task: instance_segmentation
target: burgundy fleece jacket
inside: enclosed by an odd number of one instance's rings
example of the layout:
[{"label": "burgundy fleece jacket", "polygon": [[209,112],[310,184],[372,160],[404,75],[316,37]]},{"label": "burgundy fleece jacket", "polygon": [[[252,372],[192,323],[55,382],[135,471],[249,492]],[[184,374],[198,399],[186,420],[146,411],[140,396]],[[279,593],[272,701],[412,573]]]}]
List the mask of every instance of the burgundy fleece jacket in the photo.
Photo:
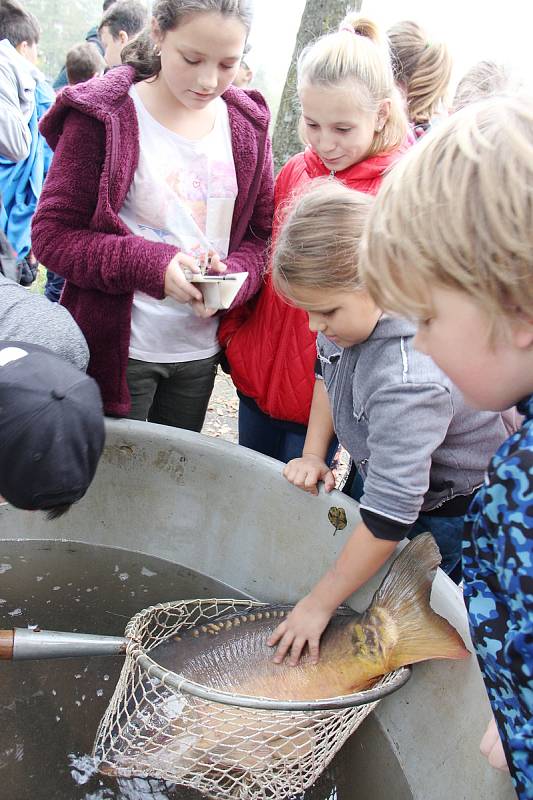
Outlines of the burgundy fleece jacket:
[{"label": "burgundy fleece jacket", "polygon": [[[102,78],[67,88],[59,95],[55,105],[42,120],[40,129],[55,153],[33,222],[32,237],[33,250],[40,262],[67,279],[61,301],[69,310],[87,339],[90,352],[89,373],[99,382],[106,414],[126,415],[131,405],[126,377],[129,347],[133,294],[137,289],[161,300],[164,295],[164,278],[167,266],[179,249],[173,246],[148,241],[131,233],[118,216],[135,174],[139,157],[139,131],[134,105],[128,93],[134,79],[133,68],[126,66],[113,69]],[[266,247],[271,231],[273,208],[273,170],[268,127],[270,115],[265,102],[257,91],[245,92],[230,86],[223,96],[228,108],[238,189],[229,241],[228,272],[248,271],[249,275],[233,306],[243,304],[259,290],[264,272]]]}]

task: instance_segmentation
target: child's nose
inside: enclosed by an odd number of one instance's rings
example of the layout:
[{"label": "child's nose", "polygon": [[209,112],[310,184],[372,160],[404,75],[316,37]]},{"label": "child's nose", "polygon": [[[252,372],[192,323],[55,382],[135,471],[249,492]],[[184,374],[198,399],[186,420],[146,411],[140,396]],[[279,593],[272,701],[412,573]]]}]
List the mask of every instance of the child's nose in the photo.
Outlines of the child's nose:
[{"label": "child's nose", "polygon": [[320,143],[321,151],[325,153],[333,152],[336,147],[336,143],[334,137],[324,133],[321,137]]},{"label": "child's nose", "polygon": [[309,329],[313,332],[321,332],[325,330],[326,326],[324,321],[321,316],[314,313],[308,313],[309,325]]},{"label": "child's nose", "polygon": [[199,83],[203,91],[213,91],[217,86],[218,80],[217,71],[214,67],[212,68],[206,68],[202,72],[199,78]]}]

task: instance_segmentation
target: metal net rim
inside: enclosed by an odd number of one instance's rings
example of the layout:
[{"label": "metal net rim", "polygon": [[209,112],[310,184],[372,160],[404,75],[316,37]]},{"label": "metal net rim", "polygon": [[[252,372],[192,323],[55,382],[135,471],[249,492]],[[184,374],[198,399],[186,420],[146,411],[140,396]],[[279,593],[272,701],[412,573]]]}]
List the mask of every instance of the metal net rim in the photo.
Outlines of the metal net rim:
[{"label": "metal net rim", "polygon": [[[350,694],[310,701],[282,701],[261,697],[242,695],[220,691],[187,679],[178,673],[163,668],[147,654],[139,641],[134,638],[128,649],[128,653],[150,677],[159,680],[170,689],[208,701],[231,706],[261,710],[294,712],[339,710],[367,705],[380,700],[404,686],[411,677],[412,671],[411,666],[405,666],[377,678],[377,684],[368,689]],[[174,603],[170,602],[154,605],[139,612],[129,622],[125,634],[132,633],[137,622],[160,611],[173,610],[195,604],[199,607],[226,604],[236,607],[261,608],[271,604],[252,600],[219,599],[199,599],[185,600]]]}]

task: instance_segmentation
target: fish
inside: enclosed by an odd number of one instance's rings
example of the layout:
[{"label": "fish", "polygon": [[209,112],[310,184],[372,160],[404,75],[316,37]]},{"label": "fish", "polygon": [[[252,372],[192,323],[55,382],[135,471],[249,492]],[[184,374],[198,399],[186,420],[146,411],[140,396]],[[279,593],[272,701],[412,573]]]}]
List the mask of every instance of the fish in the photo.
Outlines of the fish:
[{"label": "fish", "polygon": [[258,607],[245,614],[235,614],[200,625],[160,645],[151,656],[162,666],[178,673],[187,679],[216,690],[282,701],[309,701],[344,695],[368,688],[380,677],[403,666],[430,659],[462,659],[470,655],[461,637],[449,622],[430,607],[431,588],[441,556],[432,534],[423,534],[414,538],[394,561],[366,611],[362,614],[340,609],[332,618],[321,637],[319,662],[313,665],[308,653],[303,655],[296,666],[273,663],[273,649],[266,644],[270,636],[294,606],[271,605]]},{"label": "fish", "polygon": [[[302,656],[297,666],[273,663],[273,648],[266,644],[272,632],[293,607],[289,605],[261,605],[246,613],[221,616],[173,636],[150,651],[150,656],[158,665],[213,690],[275,700],[316,700],[349,694],[371,687],[380,677],[404,665],[431,659],[462,659],[470,655],[460,635],[451,624],[430,607],[431,588],[441,557],[432,534],[421,534],[411,541],[394,561],[366,611],[359,613],[339,608],[322,635],[318,665],[311,663],[309,655]],[[135,681],[138,696],[134,707],[125,707],[109,736],[113,744],[98,769],[108,775],[154,776],[216,795],[244,800],[274,796],[287,797],[304,791],[313,783],[337,750],[373,706],[358,709],[351,728],[327,727],[332,712],[275,712],[237,707],[174,693],[158,685],[156,691]],[[266,786],[275,794],[263,794]]]}]

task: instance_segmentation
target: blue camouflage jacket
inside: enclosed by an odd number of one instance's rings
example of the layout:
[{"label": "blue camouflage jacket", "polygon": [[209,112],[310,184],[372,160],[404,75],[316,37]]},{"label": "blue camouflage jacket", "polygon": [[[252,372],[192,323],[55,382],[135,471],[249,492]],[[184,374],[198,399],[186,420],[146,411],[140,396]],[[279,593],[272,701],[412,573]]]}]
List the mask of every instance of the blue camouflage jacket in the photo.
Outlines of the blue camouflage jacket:
[{"label": "blue camouflage jacket", "polygon": [[517,407],[526,418],[520,429],[501,446],[490,463],[484,485],[475,496],[467,515],[463,551],[464,590],[474,645],[518,797],[522,800],[533,800],[533,466],[533,394]]}]

